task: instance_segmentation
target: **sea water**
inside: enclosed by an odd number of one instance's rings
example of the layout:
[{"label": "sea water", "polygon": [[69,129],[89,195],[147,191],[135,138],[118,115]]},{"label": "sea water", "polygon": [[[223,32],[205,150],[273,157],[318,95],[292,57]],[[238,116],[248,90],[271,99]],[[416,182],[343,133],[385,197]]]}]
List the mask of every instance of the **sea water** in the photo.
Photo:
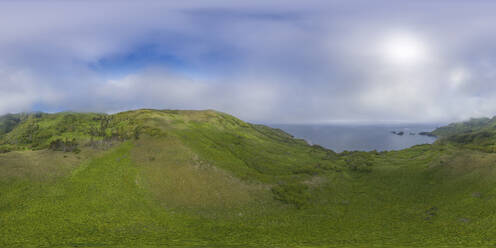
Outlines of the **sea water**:
[{"label": "sea water", "polygon": [[[427,136],[419,135],[420,132],[426,132],[431,131],[442,125],[436,124],[420,124],[398,125],[304,125],[300,125],[274,124],[270,127],[279,128],[296,137],[304,139],[311,144],[317,144],[333,150],[337,152],[341,152],[345,150],[351,151],[355,150],[368,151],[375,150],[379,151],[390,150],[398,150],[421,144],[429,144],[434,142],[436,138]],[[391,132],[403,132],[403,135],[398,135]]]}]

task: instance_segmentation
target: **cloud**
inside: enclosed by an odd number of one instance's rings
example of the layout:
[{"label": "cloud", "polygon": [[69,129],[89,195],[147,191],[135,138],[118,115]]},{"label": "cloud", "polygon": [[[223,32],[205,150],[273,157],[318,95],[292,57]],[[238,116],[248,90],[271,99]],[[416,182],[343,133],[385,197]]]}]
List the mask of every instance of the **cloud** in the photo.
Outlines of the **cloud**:
[{"label": "cloud", "polygon": [[32,106],[40,102],[57,102],[59,99],[56,89],[47,88],[38,83],[41,81],[32,73],[28,69],[13,68],[5,66],[0,66],[0,109],[0,113],[30,111]]},{"label": "cloud", "polygon": [[210,82],[203,80],[195,80],[182,75],[159,68],[154,68],[138,74],[128,75],[120,79],[107,80],[102,87],[96,87],[91,95],[95,96],[92,102],[97,104],[91,107],[97,110],[102,109],[111,112],[123,111],[129,108],[129,103],[133,103],[133,108],[153,108],[159,106],[167,106],[174,109],[218,109],[254,120],[262,120],[266,118],[270,118],[270,114],[277,110],[281,85],[264,80],[264,83],[250,82],[247,78],[231,83]]},{"label": "cloud", "polygon": [[254,122],[305,123],[348,121],[372,122],[387,121],[422,122],[446,122],[476,116],[488,116],[496,114],[496,53],[495,16],[496,4],[488,1],[451,1],[448,9],[444,1],[414,2],[381,0],[377,1],[264,1],[236,2],[219,0],[211,1],[167,2],[151,1],[137,3],[132,1],[84,1],[0,2],[0,14],[3,20],[0,26],[0,113],[35,110],[54,111],[64,110],[112,112],[134,108],[218,109]]}]

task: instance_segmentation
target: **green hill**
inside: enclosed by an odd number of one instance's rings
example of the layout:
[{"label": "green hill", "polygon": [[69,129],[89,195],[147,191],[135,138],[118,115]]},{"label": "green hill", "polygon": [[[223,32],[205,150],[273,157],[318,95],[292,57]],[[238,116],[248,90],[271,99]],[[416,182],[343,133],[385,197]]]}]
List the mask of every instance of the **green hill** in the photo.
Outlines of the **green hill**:
[{"label": "green hill", "polygon": [[[491,148],[496,140],[492,134],[492,121],[480,123],[477,129],[456,128],[456,132],[444,133],[436,144],[416,146],[405,150],[388,152],[352,152],[336,153],[316,145],[312,146],[280,130],[244,122],[232,116],[212,110],[201,111],[151,110],[145,109],[108,115],[96,113],[16,114],[0,117],[0,247],[386,247],[443,247],[496,246],[496,155]],[[460,139],[464,135],[473,135],[473,139]],[[482,131],[491,135],[481,136]]]},{"label": "green hill", "polygon": [[430,133],[441,138],[439,142],[445,143],[449,143],[460,147],[488,152],[496,152],[496,117],[490,118],[473,118],[468,121],[457,123],[453,123],[443,127],[438,128]]},{"label": "green hill", "polygon": [[431,133],[437,136],[444,137],[453,135],[458,134],[470,133],[490,129],[494,129],[496,125],[496,118],[473,118],[469,120],[464,122],[452,123],[446,126],[438,128]]}]

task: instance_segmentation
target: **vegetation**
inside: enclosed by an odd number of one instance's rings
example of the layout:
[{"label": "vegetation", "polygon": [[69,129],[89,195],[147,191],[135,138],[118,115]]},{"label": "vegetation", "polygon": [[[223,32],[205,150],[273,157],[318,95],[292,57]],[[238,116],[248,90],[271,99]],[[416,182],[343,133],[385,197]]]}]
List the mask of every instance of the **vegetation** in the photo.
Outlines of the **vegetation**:
[{"label": "vegetation", "polygon": [[430,133],[441,137],[438,143],[454,145],[463,148],[482,151],[485,152],[496,152],[496,118],[479,118],[477,119],[472,119],[468,121],[459,123],[453,123],[445,127],[441,127]]},{"label": "vegetation", "polygon": [[473,118],[468,121],[456,123],[452,123],[444,127],[438,128],[431,133],[437,136],[445,137],[457,134],[470,133],[479,131],[487,129],[494,129],[496,126],[496,118]]},{"label": "vegetation", "polygon": [[485,119],[467,124],[455,124],[433,131],[441,138],[432,145],[421,145],[400,151],[380,152],[349,152],[337,153],[316,145],[312,146],[278,129],[247,123],[229,115],[211,110],[202,111],[152,110],[145,109],[109,115],[96,113],[21,114],[7,115],[0,119],[0,247],[180,247],[374,247],[441,247],[494,246],[496,242],[496,161],[493,119]]}]

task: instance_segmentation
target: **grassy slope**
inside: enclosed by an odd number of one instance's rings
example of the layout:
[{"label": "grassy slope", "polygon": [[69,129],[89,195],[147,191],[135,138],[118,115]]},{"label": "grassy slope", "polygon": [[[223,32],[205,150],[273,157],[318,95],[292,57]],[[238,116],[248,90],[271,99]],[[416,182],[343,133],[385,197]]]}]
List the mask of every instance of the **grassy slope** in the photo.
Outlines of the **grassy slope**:
[{"label": "grassy slope", "polygon": [[434,135],[443,137],[460,134],[467,133],[475,132],[494,128],[496,125],[496,118],[489,119],[491,118],[473,118],[468,121],[455,123],[452,123],[446,126],[438,128],[432,132]]},{"label": "grassy slope", "polygon": [[[161,246],[167,245],[184,246],[277,246],[281,247],[378,246],[478,246],[495,244],[496,192],[495,170],[496,154],[466,148],[443,142],[393,152],[336,154],[316,146],[310,146],[277,130],[245,123],[231,116],[213,111],[164,111],[142,110],[116,114],[110,129],[117,130],[117,124],[126,132],[140,128],[140,138],[116,143],[108,150],[80,145],[82,151],[78,154],[47,150],[32,151],[26,150],[0,154],[0,246],[62,246],[134,246],[138,245]],[[40,117],[36,122],[58,136],[69,135],[85,141],[91,140],[87,126],[98,126],[99,122],[84,115],[76,118],[79,128],[58,132],[63,116]],[[6,140],[14,140],[28,131],[25,120],[4,136]],[[37,143],[46,145],[53,136]],[[23,147],[33,146],[27,142]]]},{"label": "grassy slope", "polygon": [[487,152],[496,152],[496,117],[490,118],[474,118],[466,122],[454,123],[447,125],[448,126],[438,128],[431,133],[441,138],[440,143],[456,145],[458,147]]}]

